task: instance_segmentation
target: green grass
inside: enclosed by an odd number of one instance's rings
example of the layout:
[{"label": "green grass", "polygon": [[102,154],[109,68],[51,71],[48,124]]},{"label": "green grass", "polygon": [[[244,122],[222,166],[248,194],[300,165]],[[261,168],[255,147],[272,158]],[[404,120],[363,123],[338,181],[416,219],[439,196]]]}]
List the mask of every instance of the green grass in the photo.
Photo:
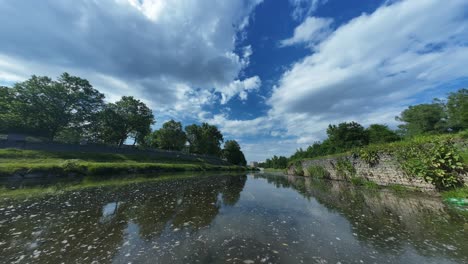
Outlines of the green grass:
[{"label": "green grass", "polygon": [[148,177],[140,176],[128,178],[124,177],[100,180],[93,177],[87,177],[81,183],[59,184],[46,187],[29,187],[14,189],[0,188],[0,199],[18,199],[48,195],[55,195],[67,192],[89,188],[108,187],[116,187],[139,183],[160,181],[198,177],[210,176],[210,174],[201,176],[193,173],[187,174],[180,174],[167,174],[156,177]]},{"label": "green grass", "polygon": [[308,175],[311,177],[318,178],[329,178],[330,174],[326,169],[321,166],[316,165],[312,165],[307,168]]},{"label": "green grass", "polygon": [[215,170],[232,171],[246,170],[246,167],[236,166],[214,165],[207,162],[201,159],[192,160],[160,158],[149,155],[135,155],[103,153],[63,152],[55,152],[9,149],[2,149],[0,152],[0,176],[6,176],[14,174],[16,172],[26,172],[30,173],[39,172],[50,172],[59,174],[71,172],[88,175],[102,175],[124,173],[137,173],[167,171],[169,172],[180,171],[211,171]]},{"label": "green grass", "polygon": [[455,189],[442,192],[442,196],[444,199],[455,198],[464,198],[468,199],[468,187],[460,187],[462,188],[457,188]]}]

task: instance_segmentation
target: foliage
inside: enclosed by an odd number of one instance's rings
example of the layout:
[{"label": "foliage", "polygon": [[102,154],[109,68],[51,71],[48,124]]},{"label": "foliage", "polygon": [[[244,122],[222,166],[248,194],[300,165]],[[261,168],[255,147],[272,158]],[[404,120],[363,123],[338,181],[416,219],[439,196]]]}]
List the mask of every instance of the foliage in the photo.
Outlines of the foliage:
[{"label": "foliage", "polygon": [[0,108],[7,111],[0,111],[0,122],[6,125],[1,128],[7,132],[27,133],[31,135],[45,136],[52,141],[60,131],[66,128],[79,128],[83,130],[87,127],[97,112],[102,109],[104,96],[91,86],[87,80],[72,76],[67,73],[64,73],[55,81],[47,77],[33,76],[24,82],[16,83],[13,88],[0,88]]},{"label": "foliage", "polygon": [[400,138],[396,132],[388,128],[388,126],[379,124],[372,124],[365,130],[368,132],[369,138],[369,143],[372,144],[376,144],[392,142],[400,140]]},{"label": "foliage", "polygon": [[151,110],[141,101],[130,96],[123,96],[120,100],[115,103],[108,104],[100,114],[98,120],[98,125],[94,127],[98,140],[105,143],[114,144],[121,146],[129,136],[134,137],[134,143],[142,141],[145,136],[150,133],[150,127],[155,121]]},{"label": "foliage", "polygon": [[423,178],[426,181],[433,184],[439,189],[444,189],[458,186],[460,182],[459,174],[466,170],[462,157],[455,146],[454,141],[450,138],[444,139],[433,140],[429,142],[421,143],[414,141],[402,148],[397,150],[396,154],[403,168],[408,174]]},{"label": "foliage", "polygon": [[68,172],[76,172],[89,175],[95,175],[119,173],[134,173],[139,172],[144,173],[158,171],[190,171],[227,170],[245,170],[246,168],[242,166],[232,166],[216,165],[223,163],[210,162],[203,160],[198,161],[178,158],[161,158],[160,156],[142,155],[134,155],[103,153],[65,152],[31,151],[29,150],[5,149],[0,151],[0,175],[10,175],[20,171],[35,172],[53,172],[57,173]]},{"label": "foliage", "polygon": [[194,124],[190,125],[185,128],[187,139],[190,145],[189,147],[190,153],[204,154],[208,155],[221,156],[221,144],[224,140],[223,136],[216,126],[210,125],[203,122],[201,126]]},{"label": "foliage", "polygon": [[465,129],[468,129],[468,89],[460,89],[459,91],[450,93],[448,97],[447,105],[447,109],[448,121],[449,125],[452,130],[457,131]]},{"label": "foliage", "polygon": [[162,149],[169,150],[174,150],[179,151],[183,150],[187,141],[187,137],[184,131],[183,132],[182,123],[171,120],[163,124],[162,128],[156,131],[152,132],[152,135],[150,135],[150,139],[149,146]]},{"label": "foliage", "polygon": [[312,177],[319,178],[324,178],[322,179],[328,178],[330,177],[330,173],[323,167],[318,165],[312,165],[307,168],[308,175]]},{"label": "foliage", "polygon": [[442,196],[444,199],[455,198],[463,198],[468,199],[468,187],[460,187],[462,188],[457,188],[449,190],[442,192]]},{"label": "foliage", "polygon": [[363,146],[369,144],[369,135],[362,125],[355,122],[346,122],[336,125],[329,125],[327,129],[327,133],[330,143],[331,147],[336,151],[333,152],[341,151],[345,151],[357,147]]},{"label": "foliage", "polygon": [[287,158],[283,156],[279,156],[274,155],[271,159],[266,159],[266,161],[262,163],[259,164],[259,167],[268,168],[280,169],[284,169],[287,168],[288,164],[288,158]]},{"label": "foliage", "polygon": [[68,159],[70,160],[66,160],[61,163],[60,166],[64,171],[65,172],[73,172],[82,173],[84,174],[86,170],[86,168],[83,164],[82,166],[82,161],[78,159]]},{"label": "foliage", "polygon": [[294,175],[300,176],[304,176],[304,171],[302,165],[303,164],[299,161],[294,164]]},{"label": "foliage", "polygon": [[360,159],[364,161],[371,166],[374,166],[378,164],[380,160],[379,150],[372,148],[363,148],[359,150],[359,154]]},{"label": "foliage", "polygon": [[356,170],[350,160],[349,160],[345,158],[338,158],[336,164],[336,171],[341,175],[350,178],[354,177],[356,174]]},{"label": "foliage", "polygon": [[242,151],[241,150],[240,146],[237,141],[233,140],[229,140],[225,142],[223,151],[222,152],[222,156],[227,159],[229,163],[242,166],[246,166],[247,163],[244,155]]},{"label": "foliage", "polygon": [[426,133],[441,133],[447,131],[447,125],[446,121],[447,115],[445,111],[445,106],[439,101],[437,100],[431,104],[422,104],[414,106],[411,106],[400,114],[400,116],[396,117],[396,120],[405,123],[400,125],[401,133],[408,137],[409,137]]}]

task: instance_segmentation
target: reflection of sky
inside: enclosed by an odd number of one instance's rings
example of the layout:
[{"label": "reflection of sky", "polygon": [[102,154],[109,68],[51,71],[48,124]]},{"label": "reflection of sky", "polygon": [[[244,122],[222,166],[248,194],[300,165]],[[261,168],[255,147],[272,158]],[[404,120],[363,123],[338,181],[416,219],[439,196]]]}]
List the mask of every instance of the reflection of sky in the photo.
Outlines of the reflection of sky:
[{"label": "reflection of sky", "polygon": [[[348,220],[337,212],[329,209],[319,203],[313,198],[309,200],[303,197],[296,191],[290,188],[277,188],[263,179],[256,179],[249,177],[238,201],[235,206],[222,206],[219,213],[209,227],[201,229],[195,232],[189,232],[190,228],[179,230],[166,228],[162,235],[154,240],[145,242],[135,235],[138,229],[134,223],[130,223],[126,231],[127,235],[116,262],[121,263],[130,255],[142,262],[146,262],[152,259],[151,254],[161,263],[188,263],[195,259],[207,261],[212,260],[216,263],[221,259],[234,259],[239,257],[238,262],[247,261],[257,257],[266,261],[286,263],[312,263],[326,260],[330,263],[364,263],[451,263],[444,259],[430,259],[420,256],[409,244],[405,244],[403,248],[376,249],[369,245],[356,239],[356,234]],[[128,243],[139,245],[130,247]]]}]

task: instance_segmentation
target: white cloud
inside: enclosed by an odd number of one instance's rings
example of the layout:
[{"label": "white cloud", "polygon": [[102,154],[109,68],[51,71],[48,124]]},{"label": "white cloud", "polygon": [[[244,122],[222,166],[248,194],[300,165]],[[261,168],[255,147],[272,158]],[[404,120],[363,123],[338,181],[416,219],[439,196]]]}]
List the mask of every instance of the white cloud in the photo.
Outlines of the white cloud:
[{"label": "white cloud", "polygon": [[290,38],[281,41],[281,46],[288,46],[296,44],[305,43],[311,45],[320,41],[324,39],[332,32],[330,27],[334,19],[326,18],[308,17],[305,21],[295,28],[294,35]]},{"label": "white cloud", "polygon": [[[412,98],[424,91],[460,78],[468,77],[468,70],[466,63],[468,56],[468,20],[465,16],[468,5],[468,1],[458,0],[442,2],[436,0],[388,2],[371,14],[364,14],[339,27],[325,39],[316,45],[309,55],[292,65],[282,76],[277,86],[273,88],[272,96],[266,101],[271,107],[267,116],[254,119],[272,123],[267,129],[277,132],[269,134],[278,136],[278,131],[284,136],[291,138],[287,144],[275,139],[269,140],[278,147],[276,152],[256,152],[255,159],[265,158],[275,154],[291,153],[292,149],[298,146],[306,147],[315,141],[324,138],[328,124],[354,120],[364,125],[375,123],[385,123],[395,128],[396,122],[393,118],[409,105],[413,103]],[[232,125],[228,120],[219,124],[226,130],[239,131],[238,127],[247,128],[252,120],[240,121]],[[261,134],[264,130],[255,128],[248,133],[256,132]],[[264,148],[266,144],[258,143],[258,149]]]},{"label": "white cloud", "polygon": [[[239,55],[234,53],[237,34],[247,26],[248,18],[255,7],[262,0],[219,1],[203,0],[99,0],[84,0],[71,3],[51,0],[37,1],[18,0],[13,2],[0,0],[0,33],[2,37],[0,44],[0,56],[4,59],[0,64],[0,81],[7,83],[24,80],[33,74],[57,76],[66,71],[89,80],[112,100],[122,95],[130,94],[152,102],[158,109],[188,109],[186,101],[196,104],[211,102],[200,98],[191,98],[198,96],[206,98],[213,89],[227,86],[236,79],[244,67],[249,63],[248,58],[253,52],[248,46]],[[189,91],[187,87],[194,88],[195,92]]]},{"label": "white cloud", "polygon": [[319,6],[320,4],[324,4],[329,1],[327,0],[289,0],[290,3],[293,7],[293,11],[291,15],[295,20],[300,20],[304,17],[310,16]]},{"label": "white cloud", "polygon": [[236,80],[225,86],[217,89],[221,94],[221,104],[226,104],[233,96],[238,95],[241,100],[246,100],[249,92],[256,90],[261,86],[261,81],[258,76],[254,76],[241,81],[242,80]]}]

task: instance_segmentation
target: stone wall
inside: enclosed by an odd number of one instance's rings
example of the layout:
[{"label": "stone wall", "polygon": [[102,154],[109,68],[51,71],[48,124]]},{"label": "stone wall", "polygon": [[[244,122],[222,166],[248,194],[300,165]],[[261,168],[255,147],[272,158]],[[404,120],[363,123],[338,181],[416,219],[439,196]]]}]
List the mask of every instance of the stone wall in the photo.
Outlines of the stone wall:
[{"label": "stone wall", "polygon": [[[366,162],[358,158],[350,157],[340,157],[350,161],[353,165],[356,171],[356,177],[361,177],[380,185],[384,186],[397,184],[408,187],[417,188],[422,190],[431,191],[435,190],[435,186],[424,181],[423,179],[409,176],[404,172],[396,160],[392,156],[386,155],[381,155],[378,164],[371,166]],[[337,171],[337,163],[339,158],[325,158],[327,159],[309,160],[305,160],[301,162],[305,176],[310,176],[307,169],[311,166],[321,166],[329,172],[329,178],[333,180],[348,180],[350,176],[343,175]],[[295,171],[295,166],[293,165],[288,168],[288,175],[294,175]]]}]

